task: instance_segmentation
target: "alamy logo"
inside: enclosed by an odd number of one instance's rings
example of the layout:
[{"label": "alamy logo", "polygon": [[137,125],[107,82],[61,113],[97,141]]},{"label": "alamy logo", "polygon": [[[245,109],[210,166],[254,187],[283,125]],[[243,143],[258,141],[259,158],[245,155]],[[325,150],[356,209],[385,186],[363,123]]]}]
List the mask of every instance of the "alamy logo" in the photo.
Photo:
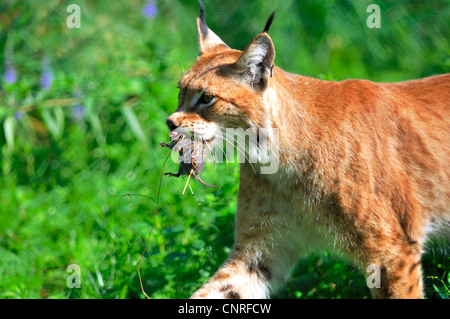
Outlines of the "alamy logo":
[{"label": "alamy logo", "polygon": [[71,264],[67,267],[66,271],[71,273],[67,278],[66,282],[68,288],[81,288],[81,273],[79,265],[75,264]]},{"label": "alamy logo", "polygon": [[379,266],[375,264],[371,264],[366,268],[366,272],[367,276],[366,281],[368,288],[381,288],[381,271]]},{"label": "alamy logo", "polygon": [[66,23],[67,27],[72,29],[73,28],[81,28],[81,10],[79,5],[75,4],[71,4],[67,7],[66,11],[67,13],[71,13],[67,18]]},{"label": "alamy logo", "polygon": [[[254,169],[258,168],[260,174],[274,174],[278,171],[279,165],[279,133],[277,129],[260,129],[250,128],[245,130],[241,128],[227,128],[217,133],[214,137],[213,142],[207,143],[202,140],[202,135],[197,133],[195,126],[193,131],[187,133],[182,129],[175,129],[175,132],[186,136],[190,135],[193,140],[199,142],[198,144],[203,145],[203,150],[206,154],[207,161],[211,163],[227,163],[234,163],[236,156],[238,163],[250,163]],[[193,159],[189,154],[196,151],[191,149],[190,143],[183,148],[183,156],[178,156],[178,153],[172,153],[172,160],[179,163],[188,161],[189,164]]]},{"label": "alamy logo", "polygon": [[366,23],[367,27],[371,29],[376,28],[381,28],[381,13],[380,6],[376,4],[370,4],[369,6],[368,4],[366,11],[367,13],[371,13],[368,17],[366,21]]}]

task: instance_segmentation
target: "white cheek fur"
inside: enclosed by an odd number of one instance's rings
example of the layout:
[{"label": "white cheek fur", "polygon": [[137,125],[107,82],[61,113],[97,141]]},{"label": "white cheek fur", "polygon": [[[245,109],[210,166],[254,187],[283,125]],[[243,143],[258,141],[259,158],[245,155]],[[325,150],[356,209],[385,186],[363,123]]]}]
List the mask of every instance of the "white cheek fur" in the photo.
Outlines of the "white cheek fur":
[{"label": "white cheek fur", "polygon": [[209,140],[215,137],[216,133],[218,129],[217,125],[214,123],[200,123],[198,124],[194,123],[194,137],[197,136],[202,139],[205,140]]}]

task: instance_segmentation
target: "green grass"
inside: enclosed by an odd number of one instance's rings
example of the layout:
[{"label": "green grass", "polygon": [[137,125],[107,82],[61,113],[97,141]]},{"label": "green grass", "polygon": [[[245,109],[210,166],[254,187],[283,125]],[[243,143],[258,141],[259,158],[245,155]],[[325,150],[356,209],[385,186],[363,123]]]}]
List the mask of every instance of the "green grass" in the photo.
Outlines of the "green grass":
[{"label": "green grass", "polygon": [[[155,205],[149,198],[125,194],[139,194],[156,198],[165,151],[157,145],[168,138],[165,119],[177,106],[177,83],[182,74],[195,62],[197,51],[195,20],[198,14],[197,1],[156,1],[158,10],[154,18],[147,18],[140,12],[146,1],[75,1],[82,7],[81,29],[68,29],[65,1],[3,1],[0,5],[0,70],[4,75],[12,64],[16,74],[15,82],[2,78],[0,85],[0,298],[145,298],[140,290],[137,266],[154,218]],[[376,81],[398,81],[447,72],[450,64],[448,31],[450,16],[448,1],[378,1],[382,10],[382,29],[369,29],[365,26],[367,1],[227,1],[205,0],[207,23],[232,48],[243,49],[264,26],[266,19],[275,8],[279,11],[270,32],[277,50],[276,64],[289,71],[326,79],[364,78]],[[184,179],[163,179],[158,216],[141,268],[144,287],[151,298],[185,298],[209,278],[226,258],[232,246],[239,170],[236,164],[207,165],[203,180],[222,187],[217,191],[192,182],[193,195],[189,189],[183,197]],[[363,276],[337,257],[324,252],[307,258],[299,263],[287,285],[275,298],[362,298],[370,296]],[[426,276],[436,276],[442,280],[426,279],[428,298],[440,298],[447,291],[449,262],[444,253],[428,254],[424,261]],[[79,264],[81,271],[81,289],[68,288],[66,283],[69,264]],[[46,68],[45,58],[54,77],[49,88],[42,87],[41,78]],[[176,165],[169,160],[167,170],[176,171]]]}]

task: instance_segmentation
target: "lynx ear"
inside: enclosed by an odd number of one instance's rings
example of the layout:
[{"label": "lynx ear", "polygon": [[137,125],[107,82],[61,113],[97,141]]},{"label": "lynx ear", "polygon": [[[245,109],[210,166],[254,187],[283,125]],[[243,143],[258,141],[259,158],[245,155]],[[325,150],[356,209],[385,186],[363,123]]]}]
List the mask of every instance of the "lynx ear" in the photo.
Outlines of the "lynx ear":
[{"label": "lynx ear", "polygon": [[275,55],[275,49],[272,41],[268,33],[275,16],[275,11],[269,17],[262,33],[258,34],[247,47],[237,61],[232,66],[236,71],[241,73],[248,77],[250,75],[249,79],[252,85],[260,89],[264,89],[268,85],[269,78],[273,76],[273,71]]},{"label": "lynx ear", "polygon": [[209,29],[206,23],[205,18],[205,11],[204,6],[201,0],[199,0],[200,14],[199,18],[197,18],[198,37],[199,41],[199,47],[200,55],[206,52],[212,51],[221,48],[229,48],[229,46],[224,43],[214,32]]},{"label": "lynx ear", "polygon": [[252,83],[261,89],[264,89],[267,85],[269,78],[272,77],[275,55],[275,49],[272,41],[269,35],[265,31],[255,37],[251,43],[247,47],[237,61],[234,63],[233,68],[239,72],[244,72],[251,75],[251,79]]}]

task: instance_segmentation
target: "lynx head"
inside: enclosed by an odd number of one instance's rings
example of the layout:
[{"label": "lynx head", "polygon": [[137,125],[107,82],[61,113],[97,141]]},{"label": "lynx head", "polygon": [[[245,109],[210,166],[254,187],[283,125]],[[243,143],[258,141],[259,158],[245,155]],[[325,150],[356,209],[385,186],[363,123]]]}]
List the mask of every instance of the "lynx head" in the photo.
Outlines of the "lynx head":
[{"label": "lynx head", "polygon": [[211,142],[222,128],[262,128],[267,126],[268,111],[264,101],[264,94],[269,86],[273,72],[275,53],[275,49],[271,39],[267,32],[273,20],[274,12],[269,18],[263,31],[254,38],[244,51],[233,50],[226,44],[212,31],[208,27],[205,21],[205,15],[203,3],[199,0],[200,10],[200,15],[197,21],[199,49],[199,55],[196,62],[182,77],[178,84],[180,90],[178,98],[178,109],[165,121],[170,130],[195,132],[204,142]]}]

